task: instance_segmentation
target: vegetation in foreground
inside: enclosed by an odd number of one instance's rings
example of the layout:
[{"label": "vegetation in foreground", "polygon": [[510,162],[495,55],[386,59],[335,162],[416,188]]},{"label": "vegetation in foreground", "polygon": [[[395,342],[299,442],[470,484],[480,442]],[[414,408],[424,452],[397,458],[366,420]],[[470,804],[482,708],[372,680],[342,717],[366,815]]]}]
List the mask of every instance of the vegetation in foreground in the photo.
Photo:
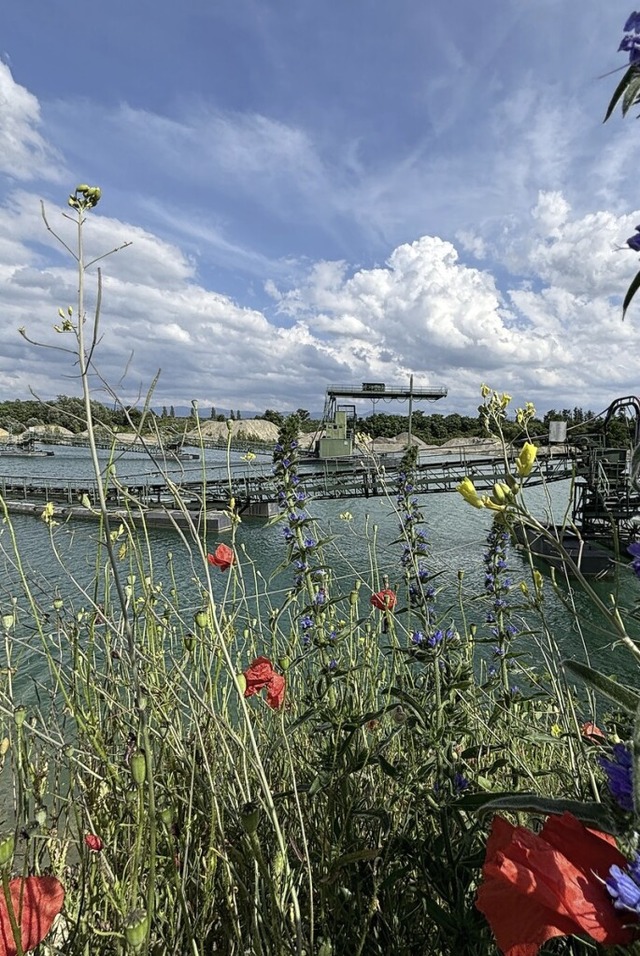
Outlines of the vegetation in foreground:
[{"label": "vegetation in foreground", "polygon": [[[550,592],[565,593],[531,564],[520,581],[509,556],[514,524],[523,521],[548,534],[522,506],[521,489],[536,466],[530,405],[508,420],[509,397],[483,386],[482,418],[488,432],[507,442],[513,430],[524,440],[518,458],[489,495],[478,495],[469,477],[458,488],[467,503],[492,518],[486,542],[482,593],[467,595],[462,572],[451,582],[436,571],[420,504],[413,492],[411,456],[387,490],[398,522],[397,561],[392,581],[378,568],[375,535],[362,537],[369,570],[355,572],[349,587],[333,576],[325,532],[315,521],[296,467],[298,419],[284,420],[273,460],[280,490],[283,563],[291,575],[288,593],[274,592],[235,540],[239,519],[230,500],[231,540],[213,547],[193,526],[181,535],[185,558],[200,595],[198,607],[184,606],[171,556],[157,569],[145,528],[135,529],[133,514],[112,524],[101,484],[93,582],[87,589],[57,549],[63,528],[43,511],[61,590],[44,595],[21,558],[20,544],[4,507],[3,542],[16,579],[0,610],[5,659],[0,678],[0,779],[5,808],[0,846],[0,937],[5,954],[212,954],[418,954],[479,956],[499,950],[509,956],[640,951],[640,858],[638,854],[640,698],[637,690],[591,668],[587,661],[561,661],[547,614]],[[83,389],[82,418],[98,480],[95,430],[98,417],[91,395],[99,317],[85,321],[82,237],[86,216],[100,199],[100,188],[81,184],[68,199],[77,228],[78,302],[54,329],[69,336]],[[640,95],[640,13],[628,19],[622,46],[631,64],[612,100],[609,114],[621,97],[625,113]],[[637,664],[640,651],[624,625],[637,609],[605,603],[577,573],[576,580],[599,609],[611,640]],[[620,571],[640,577],[640,545],[634,543],[631,566]],[[637,276],[624,299],[626,309],[640,284]]]}]

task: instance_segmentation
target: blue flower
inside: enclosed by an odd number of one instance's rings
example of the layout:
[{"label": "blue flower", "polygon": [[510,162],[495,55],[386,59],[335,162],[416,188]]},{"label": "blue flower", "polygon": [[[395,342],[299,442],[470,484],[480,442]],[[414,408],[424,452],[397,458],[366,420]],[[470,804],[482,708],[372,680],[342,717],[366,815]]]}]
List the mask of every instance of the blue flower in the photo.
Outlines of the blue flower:
[{"label": "blue flower", "polygon": [[428,645],[432,648],[441,643],[443,639],[443,631],[439,629],[432,633],[427,640]]},{"label": "blue flower", "polygon": [[304,631],[312,627],[313,627],[313,621],[310,616],[306,615],[300,619],[300,624]]},{"label": "blue flower", "polygon": [[625,870],[615,864],[610,868],[609,877],[605,882],[606,888],[613,900],[615,909],[633,911],[640,915],[640,883],[639,879],[640,857],[636,852],[635,860]]},{"label": "blue flower", "polygon": [[[627,551],[634,559],[631,564],[631,566],[636,576],[640,577],[640,543],[634,542],[627,547]],[[640,239],[640,233],[638,238]]]},{"label": "blue flower", "polygon": [[469,788],[470,785],[468,779],[461,774],[456,772],[453,779],[454,787],[457,792],[461,792]]},{"label": "blue flower", "polygon": [[600,755],[598,762],[605,773],[612,796],[623,810],[630,812],[634,810],[633,799],[632,755],[630,750],[623,744],[615,744],[612,749],[612,760]]},{"label": "blue flower", "polygon": [[640,34],[640,13],[634,11],[629,17],[626,22],[624,28],[624,33],[635,32],[633,33]]},{"label": "blue flower", "polygon": [[422,631],[417,631],[412,634],[411,639],[413,643],[418,645],[423,643],[424,639],[424,635]]},{"label": "blue flower", "polygon": [[640,252],[640,226],[637,226],[635,235],[626,240],[627,245],[635,252]]},{"label": "blue flower", "polygon": [[329,671],[334,671],[336,670],[338,666],[338,661],[335,659],[333,659],[329,661],[328,666]]},{"label": "blue flower", "polygon": [[628,33],[623,38],[617,51],[629,52],[629,62],[631,65],[640,61],[640,36],[632,33]]}]

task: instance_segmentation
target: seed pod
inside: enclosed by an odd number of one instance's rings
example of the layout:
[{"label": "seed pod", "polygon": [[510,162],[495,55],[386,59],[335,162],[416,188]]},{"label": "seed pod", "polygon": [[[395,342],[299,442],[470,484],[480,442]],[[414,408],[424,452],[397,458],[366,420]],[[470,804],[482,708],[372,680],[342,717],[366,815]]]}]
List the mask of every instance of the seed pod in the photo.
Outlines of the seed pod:
[{"label": "seed pod", "polygon": [[243,829],[249,836],[255,833],[257,829],[259,820],[259,809],[258,805],[252,802],[247,802],[241,807],[240,818]]},{"label": "seed pod", "polygon": [[195,622],[198,628],[204,629],[207,625],[208,621],[208,615],[206,611],[200,611],[195,614]]},{"label": "seed pod", "polygon": [[131,756],[130,763],[131,772],[134,783],[139,787],[144,785],[146,778],[146,757],[143,751],[139,751]]},{"label": "seed pod", "polygon": [[127,948],[132,952],[136,953],[141,951],[143,947],[147,937],[149,929],[149,922],[148,913],[142,909],[136,909],[129,913],[125,919],[124,924],[124,932]]},{"label": "seed pod", "polygon": [[9,866],[13,860],[15,845],[15,838],[13,833],[0,838],[0,867]]},{"label": "seed pod", "polygon": [[24,705],[17,706],[14,711],[14,720],[17,728],[21,728],[23,726],[26,716],[26,708]]},{"label": "seed pod", "polygon": [[183,641],[185,648],[188,653],[192,653],[194,651],[196,642],[194,634],[190,632],[184,636]]}]

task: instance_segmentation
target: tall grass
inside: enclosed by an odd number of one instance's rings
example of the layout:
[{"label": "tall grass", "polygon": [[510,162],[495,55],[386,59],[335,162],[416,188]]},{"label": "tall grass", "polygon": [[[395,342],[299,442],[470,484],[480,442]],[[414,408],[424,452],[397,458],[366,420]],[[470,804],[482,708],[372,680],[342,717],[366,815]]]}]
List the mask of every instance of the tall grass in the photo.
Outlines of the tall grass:
[{"label": "tall grass", "polygon": [[[99,378],[95,348],[99,315],[84,323],[82,233],[90,204],[76,190],[80,300],[65,322],[79,365],[99,495],[93,581],[88,587],[77,579],[57,544],[65,527],[45,508],[52,562],[59,576],[59,592],[43,596],[21,558],[21,545],[3,502],[7,552],[20,582],[2,615],[5,660],[0,679],[0,769],[5,833],[15,836],[16,849],[4,872],[55,874],[66,887],[65,909],[39,951],[49,954],[292,954],[483,954],[493,952],[492,935],[474,904],[488,827],[478,810],[487,796],[515,790],[577,799],[599,799],[592,742],[580,734],[580,723],[591,715],[563,674],[554,637],[545,623],[539,574],[534,568],[521,583],[510,568],[509,535],[498,522],[487,540],[485,589],[469,600],[462,571],[450,583],[457,600],[445,599],[444,577],[433,570],[428,531],[410,480],[415,463],[409,456],[387,491],[398,525],[393,577],[379,566],[374,529],[362,528],[366,560],[351,584],[333,576],[327,539],[297,473],[296,419],[286,422],[273,461],[281,492],[282,564],[291,574],[285,594],[269,590],[252,559],[235,544],[240,518],[230,500],[232,565],[223,572],[208,559],[211,545],[172,486],[186,523],[178,530],[199,596],[198,607],[187,604],[176,583],[172,559],[158,570],[137,502],[130,501],[130,514],[112,521],[104,488],[116,475],[101,476],[92,437],[91,387]],[[268,707],[263,693],[247,696],[245,671],[262,656],[287,683],[283,707]],[[560,941],[549,952],[593,952],[588,943]],[[526,653],[539,634],[537,663]]]}]

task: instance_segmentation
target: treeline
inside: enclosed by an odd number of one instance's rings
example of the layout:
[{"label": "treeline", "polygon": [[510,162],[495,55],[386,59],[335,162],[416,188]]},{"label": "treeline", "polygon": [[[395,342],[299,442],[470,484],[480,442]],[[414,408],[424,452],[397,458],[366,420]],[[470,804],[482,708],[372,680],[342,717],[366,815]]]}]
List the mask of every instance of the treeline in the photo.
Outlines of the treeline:
[{"label": "treeline", "polygon": [[[76,433],[86,428],[83,401],[78,398],[61,395],[52,401],[20,400],[0,402],[0,426],[12,434],[20,434],[30,427],[57,425]],[[412,415],[412,433],[428,444],[441,444],[453,438],[485,437],[481,414],[471,416],[455,413],[444,415],[438,413],[426,414],[419,408]],[[603,435],[604,418],[576,406],[572,409],[551,410],[529,423],[529,434],[543,438],[548,435],[550,422],[559,420],[567,423],[567,440],[571,443]],[[409,430],[408,415],[377,413],[358,419],[357,430],[376,438],[390,438]],[[135,406],[110,408],[94,400],[91,405],[94,421],[116,430],[129,430],[138,426],[142,417],[142,411]],[[150,410],[148,414],[153,420],[153,427],[168,431],[181,428],[197,415],[202,419],[225,421],[227,416],[217,413],[215,407],[192,408],[189,416],[176,416],[173,407],[163,406],[161,411]],[[607,444],[624,446],[634,438],[635,424],[621,412],[610,421],[607,428]],[[321,422],[311,418],[308,410],[300,408],[295,411],[301,430],[312,432],[321,427]],[[254,416],[281,425],[287,417],[287,413],[267,408],[264,414]],[[509,440],[521,438],[521,429],[513,422],[504,422],[505,437]],[[230,414],[231,419],[241,420],[240,410]]]},{"label": "treeline", "polygon": [[[83,401],[79,398],[60,395],[54,400],[45,402],[37,400],[17,400],[0,402],[0,426],[12,434],[20,434],[28,428],[46,425],[54,425],[63,427],[75,433],[83,431],[86,427],[86,420]],[[116,428],[128,428],[139,423],[142,416],[141,411],[135,407],[127,408],[111,409],[97,401],[91,401],[94,422]]]}]

